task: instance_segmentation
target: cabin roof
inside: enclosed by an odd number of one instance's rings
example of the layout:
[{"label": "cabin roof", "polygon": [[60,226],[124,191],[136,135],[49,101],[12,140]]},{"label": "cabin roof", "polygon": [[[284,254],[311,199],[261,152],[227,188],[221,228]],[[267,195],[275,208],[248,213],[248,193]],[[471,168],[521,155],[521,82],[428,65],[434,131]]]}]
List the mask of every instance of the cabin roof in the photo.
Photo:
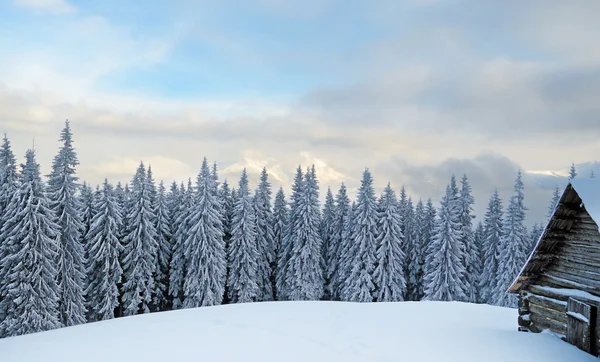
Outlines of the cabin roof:
[{"label": "cabin roof", "polygon": [[581,213],[582,209],[589,214],[597,226],[600,225],[600,179],[574,179],[569,182],[555,208],[552,216],[548,221],[546,226],[539,238],[533,251],[517,277],[508,290],[508,292],[516,293],[526,285],[528,280],[538,276],[552,260],[552,256],[556,253],[563,235],[567,234],[573,225],[577,217]]}]

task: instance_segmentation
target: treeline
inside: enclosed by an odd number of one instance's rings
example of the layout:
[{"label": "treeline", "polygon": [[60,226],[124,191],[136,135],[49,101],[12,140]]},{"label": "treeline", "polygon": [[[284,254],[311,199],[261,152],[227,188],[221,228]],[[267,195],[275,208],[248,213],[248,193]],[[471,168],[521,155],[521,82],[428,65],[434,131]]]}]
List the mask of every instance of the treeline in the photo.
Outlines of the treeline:
[{"label": "treeline", "polygon": [[60,136],[61,147],[44,182],[33,149],[26,152],[24,164],[18,166],[6,135],[0,150],[0,336],[7,337],[141,313],[224,304],[282,300],[335,300],[363,302],[434,300],[471,302],[515,306],[515,299],[504,293],[522,266],[540,232],[539,227],[526,231],[522,173],[517,175],[513,194],[505,210],[497,192],[492,193],[484,220],[474,227],[471,188],[466,174],[458,183],[453,175],[438,208],[430,200],[412,200],[403,187],[398,196],[389,184],[377,198],[370,171],[365,169],[356,200],[351,200],[343,183],[335,196],[329,188],[322,208],[319,199],[319,185],[314,166],[305,170],[298,166],[288,199],[280,188],[273,197],[267,169],[263,169],[257,189],[251,193],[245,169],[235,187],[219,179],[217,165],[204,161],[194,183],[165,185],[154,180],[151,168],[141,163],[130,183],[113,185],[107,181],[94,189],[85,183],[79,187],[76,169],[78,162],[68,121]]}]

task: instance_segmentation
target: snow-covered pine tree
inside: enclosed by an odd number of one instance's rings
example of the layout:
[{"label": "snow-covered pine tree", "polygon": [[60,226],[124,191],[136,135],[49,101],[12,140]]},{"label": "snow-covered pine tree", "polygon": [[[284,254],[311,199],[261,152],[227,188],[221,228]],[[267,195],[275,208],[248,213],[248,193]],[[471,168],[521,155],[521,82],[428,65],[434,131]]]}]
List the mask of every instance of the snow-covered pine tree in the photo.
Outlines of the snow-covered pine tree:
[{"label": "snow-covered pine tree", "polygon": [[356,209],[357,209],[356,202],[353,202],[349,209],[343,225],[340,248],[338,269],[336,275],[339,299],[342,301],[349,301],[348,296],[345,292],[345,288],[348,281],[351,278],[353,266],[352,262],[353,250],[355,249],[353,235],[353,230],[354,226]]},{"label": "snow-covered pine tree", "polygon": [[230,273],[228,281],[229,301],[232,303],[241,303],[254,302],[259,298],[260,290],[257,282],[258,272],[258,260],[259,256],[256,237],[256,217],[251,195],[250,194],[246,169],[243,169],[239,183],[238,198],[234,207],[234,213],[232,223],[232,235],[228,252],[228,260],[230,267]]},{"label": "snow-covered pine tree", "polygon": [[595,174],[593,168],[590,172],[590,177],[591,179],[595,178]]},{"label": "snow-covered pine tree", "polygon": [[40,174],[40,169],[35,159],[35,152],[29,149],[26,154],[26,162],[22,169],[19,186],[5,210],[6,220],[0,231],[3,248],[0,261],[0,294],[3,298],[0,302],[0,314],[5,317],[0,323],[0,336],[9,337],[53,329],[61,326],[58,306],[60,289],[57,284],[58,271],[56,263],[60,233],[56,218],[49,204]]},{"label": "snow-covered pine tree", "polygon": [[86,292],[89,321],[95,321],[111,319],[115,316],[115,309],[119,304],[119,285],[121,281],[122,273],[119,257],[122,247],[120,243],[120,226],[122,218],[121,211],[115,197],[112,185],[105,179],[100,197],[95,203],[95,212],[90,230],[86,237],[89,247],[89,257],[87,261],[88,282]]},{"label": "snow-covered pine tree", "polygon": [[80,191],[80,203],[79,201],[82,228],[81,231],[82,239],[85,251],[87,251],[87,241],[85,237],[88,233],[91,226],[92,221],[94,214],[94,192],[91,186],[84,181]]},{"label": "snow-covered pine tree", "polygon": [[224,180],[219,190],[219,197],[223,206],[223,219],[224,235],[224,239],[226,247],[228,246],[231,235],[231,224],[233,213],[234,204],[233,199],[233,194],[231,189],[230,189],[228,181]]},{"label": "snow-covered pine tree", "polygon": [[[156,217],[155,222],[155,227],[158,235],[157,248],[157,267],[155,279],[155,286],[153,306],[156,310],[161,311],[169,310],[169,297],[168,293],[169,275],[169,271],[172,249],[172,219],[170,211],[169,199],[163,182],[161,181],[158,188],[154,208]],[[177,191],[177,187],[175,183],[175,191]]]},{"label": "snow-covered pine tree", "polygon": [[473,227],[473,219],[476,217],[472,214],[473,210],[472,206],[475,201],[471,193],[471,186],[465,173],[461,181],[461,188],[458,201],[460,213],[459,219],[461,230],[461,237],[460,242],[465,249],[462,260],[465,272],[464,277],[464,282],[467,288],[465,292],[467,296],[467,302],[474,303],[479,299],[479,280],[481,273],[479,262],[481,258],[481,251],[475,241],[475,237]]},{"label": "snow-covered pine tree", "polygon": [[497,279],[493,294],[495,304],[500,306],[513,307],[517,307],[517,301],[515,296],[506,292],[510,285],[515,279],[526,260],[526,252],[529,237],[524,224],[526,207],[524,205],[524,188],[521,171],[519,170],[514,188],[515,195],[511,197],[507,211],[504,226],[503,236],[500,241],[499,251],[500,251]]},{"label": "snow-covered pine tree", "polygon": [[485,289],[482,285],[481,281],[484,268],[484,249],[483,244],[484,246],[485,233],[484,229],[483,222],[479,221],[475,229],[474,236],[475,240],[475,244],[480,251],[479,255],[479,259],[474,262],[478,263],[477,267],[480,272],[478,280],[478,285],[477,287],[479,292],[477,298],[476,303],[484,303],[486,302],[483,298],[484,291]]},{"label": "snow-covered pine tree", "polygon": [[375,255],[377,247],[377,205],[374,192],[373,183],[373,179],[369,170],[365,169],[358,192],[356,210],[353,211],[354,223],[352,231],[352,239],[347,261],[351,269],[349,278],[345,282],[343,288],[344,300],[359,302],[372,302],[374,298],[375,286],[373,282],[373,274],[376,260]]},{"label": "snow-covered pine tree", "polygon": [[223,241],[223,227],[221,217],[221,206],[218,196],[218,190],[215,178],[211,172],[205,157],[196,182],[195,204],[186,221],[189,228],[183,246],[187,261],[186,262],[184,283],[183,287],[184,295],[183,308],[191,308],[221,304],[225,292],[226,262],[225,245]]},{"label": "snow-covered pine tree", "polygon": [[58,153],[53,160],[51,173],[48,182],[47,193],[51,208],[56,216],[60,234],[58,260],[57,259],[58,270],[59,306],[61,325],[70,326],[86,323],[86,305],[84,289],[84,284],[86,277],[85,258],[81,232],[83,226],[80,212],[81,206],[76,195],[78,187],[75,168],[79,163],[73,144],[72,134],[69,121],[66,121],[60,137],[61,146]]},{"label": "snow-covered pine tree", "polygon": [[257,281],[260,292],[258,297],[258,301],[272,301],[274,298],[273,286],[271,282],[272,274],[272,264],[275,260],[273,221],[273,215],[271,205],[271,185],[268,179],[268,174],[266,168],[262,168],[259,184],[253,199],[255,208],[256,232],[257,244],[259,256],[258,260],[258,270],[257,268],[258,277]]},{"label": "snow-covered pine tree", "polygon": [[134,315],[140,313],[149,313],[152,301],[155,282],[157,246],[158,236],[155,225],[156,216],[151,203],[152,193],[152,188],[143,163],[141,163],[132,181],[131,197],[129,214],[126,219],[127,223],[122,256],[123,278],[123,309],[124,315]]},{"label": "snow-covered pine tree", "polygon": [[389,183],[388,184],[378,202],[378,216],[377,221],[378,229],[376,259],[376,265],[373,277],[376,288],[375,295],[376,302],[391,302],[402,301],[406,292],[406,284],[403,267],[405,259],[405,255],[401,248],[402,244],[403,235],[400,227],[402,222],[399,211],[397,198]]},{"label": "snow-covered pine tree", "polygon": [[411,197],[408,197],[404,211],[405,220],[401,220],[404,225],[404,230],[402,246],[406,256],[405,261],[403,264],[405,281],[406,281],[406,290],[404,299],[412,301],[419,300],[418,291],[419,287],[418,280],[420,272],[420,267],[419,262],[422,257],[423,249],[420,243],[419,228],[418,228],[416,215]]},{"label": "snow-covered pine tree", "polygon": [[274,289],[274,299],[279,301],[279,297],[277,294],[277,290],[276,283],[278,270],[277,266],[279,262],[279,256],[281,252],[284,234],[285,226],[287,222],[288,214],[288,207],[283,189],[280,187],[276,194],[274,204],[273,215],[274,251],[276,258],[272,266],[273,270],[272,279],[271,281]]},{"label": "snow-covered pine tree", "polygon": [[336,194],[332,235],[330,243],[330,259],[328,263],[328,269],[325,270],[326,276],[330,282],[329,286],[330,290],[329,292],[332,300],[340,300],[341,288],[345,274],[340,272],[342,260],[342,255],[345,249],[349,248],[349,243],[345,246],[343,235],[344,235],[344,228],[346,224],[351,207],[350,200],[347,194],[347,189],[344,183],[342,183],[339,190]]},{"label": "snow-covered pine tree", "polygon": [[[403,234],[404,236],[405,234],[405,230],[406,226],[405,222],[407,218],[406,212],[407,214],[408,197],[405,186],[402,186],[400,192],[398,200],[399,206],[399,210],[402,221],[401,230]],[[407,250],[406,245],[403,245],[403,250]],[[403,241],[403,243],[406,243],[406,237]]]},{"label": "snow-covered pine tree", "polygon": [[526,252],[526,256],[529,256],[533,251],[536,245],[544,230],[544,227],[539,223],[535,223],[532,228],[530,235],[529,242],[527,246]]},{"label": "snow-covered pine tree", "polygon": [[297,210],[300,216],[297,220],[296,237],[292,245],[292,251],[289,262],[294,273],[290,273],[288,278],[291,288],[289,296],[289,300],[307,300],[312,301],[321,299],[324,292],[324,275],[322,265],[322,241],[320,233],[320,220],[319,189],[314,164],[306,173],[300,200]]},{"label": "snow-covered pine tree", "polygon": [[574,162],[573,162],[570,168],[569,175],[569,180],[572,180],[578,175],[576,169]]},{"label": "snow-covered pine tree", "polygon": [[191,179],[188,179],[187,190],[182,182],[179,193],[179,202],[173,218],[173,235],[174,239],[172,252],[172,256],[169,271],[169,295],[171,296],[173,309],[180,309],[183,305],[183,286],[185,277],[187,260],[185,254],[184,243],[187,237],[187,232],[189,229],[187,222],[189,216],[195,204]]},{"label": "snow-covered pine tree", "polygon": [[419,301],[424,297],[424,283],[423,279],[424,275],[425,259],[427,240],[422,233],[425,231],[423,226],[426,221],[427,215],[425,206],[420,198],[415,208],[415,227],[417,238],[418,251],[417,256],[417,269],[415,274],[415,278],[413,282],[415,286],[413,293],[412,300]]},{"label": "snow-covered pine tree", "polygon": [[3,221],[3,216],[12,196],[17,188],[18,182],[18,177],[16,159],[12,150],[10,142],[6,134],[5,133],[0,150],[0,229]]},{"label": "snow-covered pine tree", "polygon": [[461,233],[460,220],[460,210],[456,201],[456,194],[452,182],[447,186],[445,195],[441,201],[441,206],[438,214],[439,218],[435,228],[435,235],[427,250],[428,267],[425,278],[425,300],[454,301],[462,301],[466,299],[464,278],[463,251],[460,244]]},{"label": "snow-covered pine tree", "polygon": [[290,260],[294,243],[296,239],[296,226],[299,221],[300,215],[298,209],[303,196],[304,178],[301,166],[298,166],[295,177],[290,198],[290,209],[285,227],[281,246],[278,255],[278,259],[276,281],[276,290],[279,300],[288,300],[291,290],[289,282],[294,271],[290,269]]},{"label": "snow-covered pine tree", "polygon": [[329,270],[334,269],[331,265],[336,259],[335,255],[337,252],[335,245],[333,243],[335,240],[335,201],[330,188],[328,188],[323,209],[323,216],[321,220],[321,226],[320,230],[323,243],[322,254],[323,252],[323,269],[325,273],[325,286],[324,299],[328,300],[332,300],[332,281],[330,277]]},{"label": "snow-covered pine tree", "polygon": [[548,208],[547,219],[549,220],[553,215],[556,207],[561,197],[561,192],[558,185],[556,185],[555,189],[554,187],[552,198],[550,204]]},{"label": "snow-covered pine tree", "polygon": [[490,198],[484,218],[483,227],[484,231],[483,236],[482,252],[484,261],[482,274],[480,280],[481,300],[485,303],[492,304],[495,302],[493,292],[498,276],[498,267],[500,255],[500,243],[503,233],[503,217],[502,202],[496,189]]},{"label": "snow-covered pine tree", "polygon": [[425,281],[425,275],[430,268],[431,268],[428,263],[431,261],[428,257],[428,253],[429,247],[432,242],[435,235],[435,231],[437,211],[433,204],[433,203],[430,197],[427,201],[423,218],[420,222],[421,229],[420,234],[421,239],[422,239],[421,243],[423,250],[423,272],[421,290],[421,296],[420,300],[424,299]]}]

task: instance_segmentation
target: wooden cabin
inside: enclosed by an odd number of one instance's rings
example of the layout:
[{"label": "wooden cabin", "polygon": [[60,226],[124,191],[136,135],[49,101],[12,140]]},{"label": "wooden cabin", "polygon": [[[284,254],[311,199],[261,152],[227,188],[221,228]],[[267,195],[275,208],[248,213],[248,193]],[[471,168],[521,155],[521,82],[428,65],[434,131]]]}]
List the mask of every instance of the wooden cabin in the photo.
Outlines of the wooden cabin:
[{"label": "wooden cabin", "polygon": [[517,293],[519,298],[519,312],[518,323],[520,331],[540,332],[548,330],[581,349],[598,356],[600,352],[600,270],[600,179],[574,179],[565,189],[554,211],[534,250],[517,278],[509,289],[510,293]]}]

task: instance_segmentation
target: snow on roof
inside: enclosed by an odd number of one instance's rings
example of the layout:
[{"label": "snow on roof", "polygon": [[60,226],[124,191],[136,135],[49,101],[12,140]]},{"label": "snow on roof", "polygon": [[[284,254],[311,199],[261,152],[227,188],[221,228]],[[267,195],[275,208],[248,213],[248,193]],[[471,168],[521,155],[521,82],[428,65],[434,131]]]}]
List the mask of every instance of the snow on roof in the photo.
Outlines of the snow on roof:
[{"label": "snow on roof", "polygon": [[577,178],[570,181],[570,183],[581,199],[586,210],[599,227],[600,231],[600,179],[596,178]]}]

